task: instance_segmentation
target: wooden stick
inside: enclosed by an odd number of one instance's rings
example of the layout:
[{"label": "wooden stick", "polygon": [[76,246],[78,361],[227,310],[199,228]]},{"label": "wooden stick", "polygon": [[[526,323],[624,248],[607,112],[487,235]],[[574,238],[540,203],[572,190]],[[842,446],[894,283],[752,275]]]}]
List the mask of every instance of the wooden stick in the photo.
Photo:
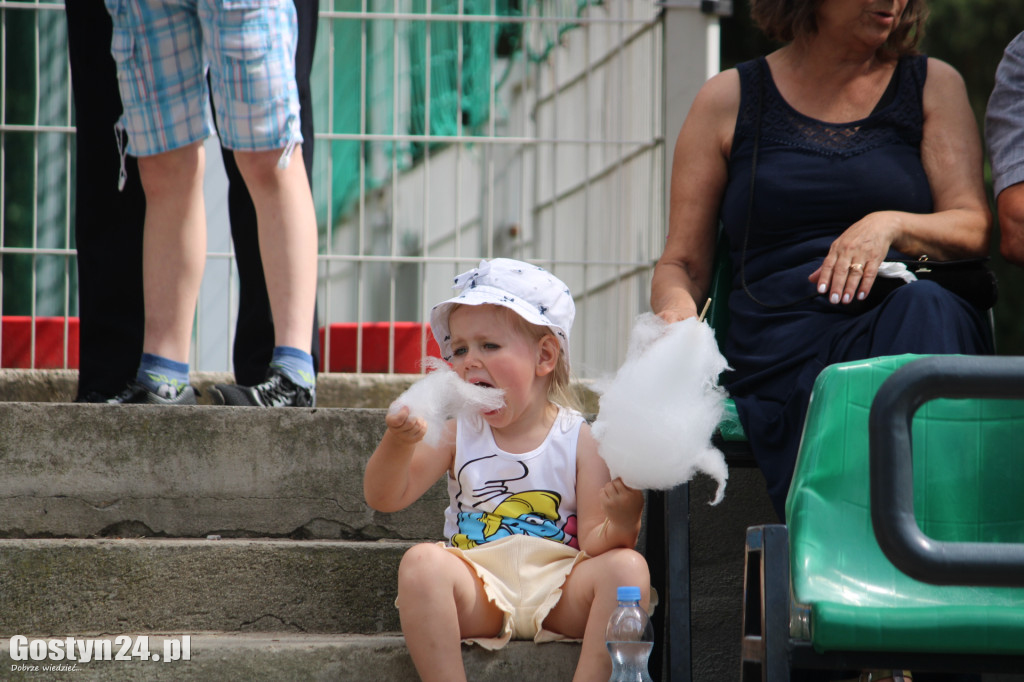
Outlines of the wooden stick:
[{"label": "wooden stick", "polygon": [[699,314],[698,322],[703,322],[703,321],[713,299],[708,298],[701,313]]}]

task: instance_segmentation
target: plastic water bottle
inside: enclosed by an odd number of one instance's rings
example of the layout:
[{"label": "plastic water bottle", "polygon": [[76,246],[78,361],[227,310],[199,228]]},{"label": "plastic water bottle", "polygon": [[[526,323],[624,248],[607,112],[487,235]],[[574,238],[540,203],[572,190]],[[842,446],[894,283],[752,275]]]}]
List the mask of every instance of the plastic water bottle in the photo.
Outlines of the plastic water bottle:
[{"label": "plastic water bottle", "polygon": [[648,670],[648,660],[652,650],[654,639],[653,628],[647,613],[640,605],[641,592],[639,587],[625,586],[617,588],[618,606],[611,616],[606,631],[606,644],[612,660],[613,670],[609,682],[653,682]]}]

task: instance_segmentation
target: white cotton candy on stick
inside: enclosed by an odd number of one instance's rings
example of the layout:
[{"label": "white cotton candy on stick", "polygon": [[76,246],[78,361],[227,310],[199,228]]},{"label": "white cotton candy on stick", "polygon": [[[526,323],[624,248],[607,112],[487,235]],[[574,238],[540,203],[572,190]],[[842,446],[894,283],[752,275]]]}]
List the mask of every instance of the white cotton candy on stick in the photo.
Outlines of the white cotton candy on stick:
[{"label": "white cotton candy on stick", "polygon": [[389,414],[395,413],[404,406],[409,408],[410,418],[423,418],[428,426],[424,440],[428,445],[437,446],[440,442],[446,420],[462,415],[472,415],[500,408],[504,405],[503,390],[464,382],[449,365],[439,358],[428,357],[423,360],[428,373],[398,397],[390,406]]},{"label": "white cotton candy on stick", "polygon": [[620,477],[628,486],[638,489],[666,490],[688,481],[699,471],[717,480],[718,486],[713,505],[723,500],[728,471],[723,454],[711,445],[711,438],[724,413],[725,392],[718,384],[718,376],[728,365],[718,349],[713,330],[706,324],[693,318],[670,324],[649,313],[638,317],[631,334],[627,358],[612,380],[594,387],[600,395],[599,414],[592,427],[599,453],[606,462],[613,478]]}]

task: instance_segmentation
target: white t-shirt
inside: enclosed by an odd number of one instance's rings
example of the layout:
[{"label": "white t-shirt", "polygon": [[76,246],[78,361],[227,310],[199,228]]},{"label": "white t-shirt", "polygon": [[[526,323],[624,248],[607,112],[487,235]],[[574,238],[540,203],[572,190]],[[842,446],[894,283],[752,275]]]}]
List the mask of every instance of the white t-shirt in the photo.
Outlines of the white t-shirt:
[{"label": "white t-shirt", "polygon": [[464,549],[509,536],[522,534],[545,538],[577,548],[576,454],[578,438],[583,417],[575,411],[561,408],[544,442],[533,451],[517,454],[505,452],[496,445],[490,427],[481,420],[458,418],[454,469],[456,476],[448,481],[450,503],[445,515],[445,537],[450,545]]}]

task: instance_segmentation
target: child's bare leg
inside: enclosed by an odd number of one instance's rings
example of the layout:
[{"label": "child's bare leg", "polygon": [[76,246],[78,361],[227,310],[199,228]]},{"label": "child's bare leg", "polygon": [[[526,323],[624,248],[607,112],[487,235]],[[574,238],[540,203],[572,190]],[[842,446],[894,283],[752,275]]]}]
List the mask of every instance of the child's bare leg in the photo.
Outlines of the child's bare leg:
[{"label": "child's bare leg", "polygon": [[462,682],[466,680],[461,648],[461,638],[495,636],[501,628],[503,614],[485,595],[482,583],[468,564],[439,546],[425,543],[410,548],[403,557],[399,570],[398,600],[403,635],[418,673],[424,682]]},{"label": "child's bare leg", "polygon": [[289,164],[283,169],[277,167],[283,150],[253,152],[235,151],[235,159],[254,203],[261,254],[275,331],[275,344],[310,352],[310,331],[313,323],[316,291],[318,238],[316,216],[309,183],[302,160],[300,147],[296,146]]},{"label": "child's bare leg", "polygon": [[206,256],[206,225],[202,186],[205,158],[202,143],[198,142],[186,147],[138,159],[140,175],[146,198],[143,246],[143,288],[145,312],[144,352],[156,354],[179,362],[188,362],[193,319]]},{"label": "child's bare leg", "polygon": [[605,643],[605,633],[608,621],[617,604],[617,590],[619,586],[633,585],[641,588],[641,605],[648,608],[650,596],[650,578],[648,566],[642,555],[630,549],[615,549],[577,564],[564,583],[560,600],[544,621],[544,628],[574,638],[582,637],[583,642],[574,680],[582,682],[609,679],[612,665]]}]

